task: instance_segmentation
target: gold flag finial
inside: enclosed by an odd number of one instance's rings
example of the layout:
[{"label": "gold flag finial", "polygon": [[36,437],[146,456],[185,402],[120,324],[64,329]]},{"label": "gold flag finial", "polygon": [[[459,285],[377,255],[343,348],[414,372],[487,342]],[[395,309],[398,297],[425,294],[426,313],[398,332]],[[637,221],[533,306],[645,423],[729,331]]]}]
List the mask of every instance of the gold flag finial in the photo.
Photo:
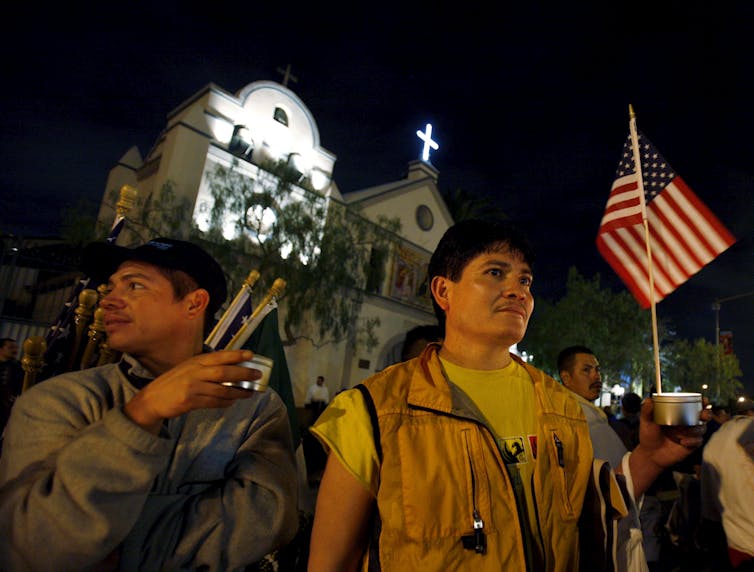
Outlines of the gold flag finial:
[{"label": "gold flag finial", "polygon": [[244,280],[243,285],[247,286],[252,289],[260,277],[260,274],[258,270],[255,269],[250,271],[250,272],[246,279]]},{"label": "gold flag finial", "polygon": [[119,217],[125,217],[135,204],[138,193],[138,189],[126,184],[121,187],[119,195],[119,199],[116,205],[116,215]]},{"label": "gold flag finial", "polygon": [[635,119],[636,115],[634,110],[632,104],[629,104],[629,113],[630,119]]},{"label": "gold flag finial", "polygon": [[44,337],[40,336],[31,336],[25,340],[23,344],[24,354],[21,361],[24,372],[24,379],[22,388],[22,392],[27,390],[36,383],[37,376],[42,370],[45,365],[44,359],[44,355],[47,349],[47,344]]},{"label": "gold flag finial", "polygon": [[234,335],[224,349],[238,349],[242,347],[249,338],[260,321],[270,309],[268,306],[279,297],[281,296],[285,289],[287,284],[285,280],[281,278],[276,278],[266,295],[254,309],[251,316]]},{"label": "gold flag finial", "polygon": [[281,278],[277,278],[273,283],[269,291],[270,298],[271,296],[277,297],[281,296],[285,289],[287,285],[286,281]]}]

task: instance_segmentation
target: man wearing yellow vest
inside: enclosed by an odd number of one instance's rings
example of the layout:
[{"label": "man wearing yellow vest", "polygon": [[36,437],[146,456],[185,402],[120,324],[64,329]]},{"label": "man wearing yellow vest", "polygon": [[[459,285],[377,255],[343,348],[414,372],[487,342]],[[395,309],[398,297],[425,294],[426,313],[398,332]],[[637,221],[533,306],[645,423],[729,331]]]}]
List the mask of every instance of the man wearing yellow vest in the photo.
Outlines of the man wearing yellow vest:
[{"label": "man wearing yellow vest", "polygon": [[[578,402],[556,381],[507,351],[524,336],[534,304],[531,288],[533,253],[525,238],[508,224],[475,220],[458,223],[445,233],[432,257],[428,271],[435,310],[445,334],[442,342],[429,345],[419,357],[387,368],[351,390],[340,393],[312,429],[330,453],[318,496],[309,562],[309,572],[356,570],[496,570],[579,570],[579,518],[592,471],[593,455],[588,426]],[[632,454],[629,465],[637,498],[663,468],[676,463],[701,443],[701,428],[691,428],[669,436],[651,422],[651,403],[644,409],[642,443]]]}]

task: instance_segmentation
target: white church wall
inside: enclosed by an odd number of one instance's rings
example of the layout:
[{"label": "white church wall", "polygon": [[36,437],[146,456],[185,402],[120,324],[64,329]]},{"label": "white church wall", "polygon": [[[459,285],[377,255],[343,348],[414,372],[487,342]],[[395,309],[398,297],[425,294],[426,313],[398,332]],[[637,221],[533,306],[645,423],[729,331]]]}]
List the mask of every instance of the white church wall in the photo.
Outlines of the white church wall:
[{"label": "white church wall", "polygon": [[238,118],[244,109],[237,97],[216,86],[212,85],[206,103],[205,111],[206,121],[213,138],[220,143],[227,145],[230,141],[233,131],[234,125],[239,123]]},{"label": "white church wall", "polygon": [[168,180],[175,185],[174,189],[177,195],[186,199],[193,205],[197,195],[209,146],[209,140],[206,131],[200,131],[199,127],[205,127],[202,110],[195,107],[185,120],[191,120],[174,125],[167,133],[163,147],[162,156],[155,183],[158,191]]},{"label": "white church wall", "polygon": [[[445,231],[452,224],[452,220],[447,218],[446,211],[439,201],[437,192],[433,183],[428,183],[422,185],[410,186],[403,192],[390,192],[380,196],[380,200],[371,199],[364,202],[363,211],[365,216],[371,220],[376,221],[379,215],[390,218],[398,217],[401,223],[400,233],[401,237],[430,251],[434,249]],[[421,228],[420,223],[424,225],[430,228]]]},{"label": "white church wall", "polygon": [[301,339],[294,345],[285,347],[286,358],[292,383],[295,403],[299,407],[303,406],[308,387],[314,381],[318,375],[324,376],[326,385],[331,396],[333,396],[342,389],[341,382],[343,367],[343,357],[345,350],[345,342],[335,343],[317,347],[308,339]]},{"label": "white church wall", "polygon": [[357,347],[352,356],[350,366],[350,372],[345,381],[345,385],[349,388],[359,383],[365,378],[383,369],[387,365],[386,361],[392,353],[396,340],[403,340],[406,332],[416,326],[435,322],[433,313],[413,306],[402,304],[376,296],[371,296],[365,301],[360,314],[360,320],[367,320],[373,318],[379,318],[380,324],[376,329],[375,333],[379,342],[376,347],[369,349],[363,346]]}]

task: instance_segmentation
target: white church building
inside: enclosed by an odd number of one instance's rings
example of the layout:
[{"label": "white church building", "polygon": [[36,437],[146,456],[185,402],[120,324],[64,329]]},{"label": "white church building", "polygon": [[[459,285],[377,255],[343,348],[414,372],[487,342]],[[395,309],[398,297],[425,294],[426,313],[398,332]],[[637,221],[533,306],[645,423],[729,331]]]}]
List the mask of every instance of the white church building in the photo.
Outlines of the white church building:
[{"label": "white church building", "polygon": [[[300,98],[286,86],[272,81],[254,81],[233,94],[214,84],[207,85],[168,114],[166,126],[145,158],[136,147],[131,148],[110,171],[105,190],[106,198],[126,184],[135,187],[142,198],[157,193],[168,182],[179,197],[186,199],[193,209],[192,221],[201,231],[213,200],[207,181],[217,165],[234,166],[252,179],[259,174],[259,165],[263,160],[285,161],[304,177],[310,186],[329,200],[360,206],[360,214],[375,223],[381,215],[400,219],[401,226],[387,260],[383,283],[376,291],[366,294],[361,310],[361,320],[379,316],[380,324],[377,329],[378,345],[370,350],[342,342],[316,348],[304,339],[285,349],[297,405],[302,405],[308,385],[319,375],[323,375],[331,395],[354,385],[393,362],[406,332],[415,326],[436,323],[428,293],[419,291],[431,253],[453,220],[438,190],[438,172],[429,161],[429,150],[437,145],[431,140],[431,126],[419,126],[417,148],[425,147],[423,157],[409,163],[406,178],[359,190],[340,190],[333,176],[336,155],[322,146],[315,118]],[[114,216],[110,200],[103,200],[98,219],[104,224],[111,224]],[[286,312],[283,298],[279,312]]]}]

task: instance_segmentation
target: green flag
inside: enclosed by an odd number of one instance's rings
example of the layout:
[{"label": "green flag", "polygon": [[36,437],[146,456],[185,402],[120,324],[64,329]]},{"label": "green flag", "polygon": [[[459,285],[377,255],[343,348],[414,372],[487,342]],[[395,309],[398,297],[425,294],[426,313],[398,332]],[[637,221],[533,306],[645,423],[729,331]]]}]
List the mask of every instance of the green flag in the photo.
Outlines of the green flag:
[{"label": "green flag", "polygon": [[288,366],[278,327],[278,311],[276,307],[266,316],[252,334],[243,347],[273,360],[274,364],[271,372],[269,386],[279,394],[287,408],[295,448],[300,444],[300,437],[299,425]]}]

